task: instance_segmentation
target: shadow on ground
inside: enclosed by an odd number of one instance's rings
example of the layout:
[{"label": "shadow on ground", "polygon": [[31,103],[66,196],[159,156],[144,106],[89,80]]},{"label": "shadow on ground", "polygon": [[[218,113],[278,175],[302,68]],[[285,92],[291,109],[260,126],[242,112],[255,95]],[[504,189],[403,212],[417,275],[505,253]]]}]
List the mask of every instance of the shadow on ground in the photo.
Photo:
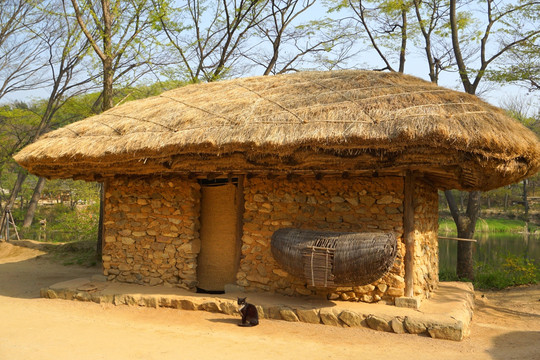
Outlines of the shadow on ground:
[{"label": "shadow on ground", "polygon": [[95,267],[65,266],[42,258],[48,254],[43,251],[15,246],[8,243],[0,243],[0,296],[23,298],[28,299],[40,297],[40,289],[54,284],[60,282],[83,276],[90,276],[99,273],[99,268]]},{"label": "shadow on ground", "polygon": [[[525,360],[522,353],[532,354],[536,353],[537,357],[534,359],[540,359],[540,331],[514,331],[516,332],[511,332],[500,335],[494,338],[492,347],[487,351],[494,360],[510,360],[514,359]],[[532,357],[530,360],[534,360]]]},{"label": "shadow on ground", "polygon": [[208,321],[216,323],[222,323],[226,324],[237,325],[239,324],[241,320],[239,316],[236,320],[236,318],[225,318],[211,319],[207,319]]}]

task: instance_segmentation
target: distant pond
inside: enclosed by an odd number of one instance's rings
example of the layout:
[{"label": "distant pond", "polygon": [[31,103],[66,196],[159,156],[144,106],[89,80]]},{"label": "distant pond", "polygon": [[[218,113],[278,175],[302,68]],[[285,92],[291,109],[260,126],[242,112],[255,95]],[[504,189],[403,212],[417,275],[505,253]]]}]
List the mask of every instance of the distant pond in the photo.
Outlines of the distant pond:
[{"label": "distant pond", "polygon": [[[540,265],[540,236],[536,235],[528,235],[512,233],[478,233],[474,236],[477,242],[473,244],[473,256],[475,261],[496,265],[500,265],[509,254],[513,255],[522,256],[529,259],[534,260],[537,265]],[[439,262],[440,270],[455,270],[457,259],[457,241],[444,239],[439,239]],[[445,235],[439,234],[442,236],[457,236],[455,235]]]}]

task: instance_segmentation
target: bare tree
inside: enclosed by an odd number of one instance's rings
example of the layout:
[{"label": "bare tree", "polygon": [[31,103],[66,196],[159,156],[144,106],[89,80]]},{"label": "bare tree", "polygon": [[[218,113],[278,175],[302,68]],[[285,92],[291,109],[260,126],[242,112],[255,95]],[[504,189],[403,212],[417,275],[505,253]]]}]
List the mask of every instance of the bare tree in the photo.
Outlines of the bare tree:
[{"label": "bare tree", "polygon": [[113,85],[120,77],[142,66],[150,63],[150,59],[142,53],[146,48],[140,39],[151,40],[151,36],[143,36],[151,27],[150,17],[152,8],[149,1],[143,0],[70,0],[76,20],[102,65],[102,111],[108,110],[113,107]]},{"label": "bare tree", "polygon": [[[300,70],[306,64],[313,64],[317,66],[336,67],[345,62],[353,55],[352,49],[352,32],[343,19],[332,19],[321,13],[316,14],[316,0],[271,0],[262,15],[262,19],[257,25],[253,40],[254,45],[242,55],[257,66],[263,68],[263,75],[276,74]],[[301,20],[302,16],[309,16],[309,20]]]},{"label": "bare tree", "polygon": [[37,34],[30,30],[41,22],[44,17],[43,13],[36,8],[35,1],[29,0],[4,0],[0,8],[0,99],[6,95],[13,92],[34,89],[43,83],[39,76],[42,70],[45,65],[41,57],[45,49]]},{"label": "bare tree", "polygon": [[[404,0],[396,1],[349,0],[348,4],[356,16],[354,17],[367,36],[367,41],[376,52],[385,65],[384,67],[376,70],[381,70],[397,71],[403,73],[405,69],[407,50],[407,43],[410,36],[410,30],[408,14],[411,9],[411,1]],[[391,64],[398,58],[398,66]]]},{"label": "bare tree", "polygon": [[[481,3],[482,8],[477,11],[484,16],[478,20],[484,25],[478,37],[478,26],[471,30],[476,34],[463,41],[461,35],[465,30],[462,19],[467,15],[458,13],[457,0],[450,0],[449,16],[453,51],[461,82],[465,91],[470,94],[476,94],[479,86],[490,66],[495,66],[496,61],[503,58],[506,54],[519,52],[521,46],[540,36],[540,20],[537,15],[532,23],[528,23],[526,27],[522,27],[522,19],[531,18],[530,14],[537,14],[540,10],[540,1],[521,1],[516,4],[502,1],[488,0]],[[475,54],[466,56],[462,48],[468,48],[469,54]],[[479,37],[479,41],[474,40]]]},{"label": "bare tree", "polygon": [[170,0],[152,0],[158,13],[157,27],[163,32],[172,51],[176,56],[186,79],[194,83],[201,81],[214,81],[230,73],[236,63],[240,60],[243,47],[248,41],[254,29],[261,20],[261,14],[269,0],[221,0],[217,1],[199,0],[188,0],[182,7],[177,8],[172,5]]},{"label": "bare tree", "polygon": [[[136,72],[131,75],[137,78],[141,75],[137,71],[144,65],[150,65],[152,61],[146,52],[151,48],[150,44],[144,44],[142,40],[152,43],[152,37],[150,33],[152,29],[152,5],[150,1],[142,0],[69,0],[73,8],[75,17],[81,29],[101,62],[102,78],[102,92],[100,97],[102,101],[102,112],[114,107],[113,98],[113,86],[123,76],[131,72]],[[101,184],[100,197],[99,223],[97,243],[97,252],[99,258],[102,253],[102,248],[104,205],[104,194],[103,187]]]},{"label": "bare tree", "polygon": [[[81,31],[65,12],[58,14],[49,11],[59,5],[59,1],[49,1],[44,11],[48,11],[48,16],[42,19],[32,30],[46,47],[46,61],[48,73],[42,76],[48,78],[48,85],[49,95],[43,111],[40,115],[40,121],[29,137],[19,145],[24,146],[32,142],[49,129],[56,113],[70,98],[87,91],[91,87],[91,83],[96,77],[81,76],[84,70],[81,66],[89,49],[89,42],[84,39]],[[18,175],[6,205],[6,209],[11,209],[27,176],[27,172],[19,167]],[[26,214],[30,218],[34,214]]]},{"label": "bare tree", "polygon": [[[449,0],[449,20],[453,52],[460,79],[466,93],[475,95],[488,69],[492,65],[505,54],[518,49],[520,45],[526,43],[540,34],[540,24],[537,20],[535,25],[524,28],[519,27],[520,17],[533,12],[537,14],[540,9],[540,1],[524,1],[516,4],[490,0],[480,3],[483,7],[476,12],[484,17],[477,20],[483,24],[483,29],[478,37],[478,24],[475,25],[472,31],[477,35],[461,38],[461,33],[470,30],[465,27],[468,21],[463,21],[471,12],[458,13],[457,0]],[[469,193],[469,199],[466,212],[462,214],[457,207],[451,191],[446,191],[445,194],[453,217],[456,223],[459,237],[468,239],[473,237],[480,209],[480,192],[476,191]],[[472,248],[472,242],[460,241],[458,245],[457,276],[461,278],[474,279]],[[489,47],[491,38],[494,38],[495,46]],[[468,56],[464,53],[463,48],[468,50]]]},{"label": "bare tree", "polygon": [[432,83],[438,83],[441,72],[450,69],[453,64],[453,60],[451,47],[447,43],[444,38],[444,33],[441,35],[441,29],[446,25],[449,9],[440,0],[429,0],[425,1],[419,0],[413,0],[414,8],[417,20],[417,24],[423,39],[425,58],[427,62],[429,71],[429,77]]},{"label": "bare tree", "polygon": [[22,228],[29,228],[32,224],[37,207],[39,201],[45,185],[46,179],[42,177],[39,177],[33,193],[29,203],[28,208],[26,214],[24,218]]}]

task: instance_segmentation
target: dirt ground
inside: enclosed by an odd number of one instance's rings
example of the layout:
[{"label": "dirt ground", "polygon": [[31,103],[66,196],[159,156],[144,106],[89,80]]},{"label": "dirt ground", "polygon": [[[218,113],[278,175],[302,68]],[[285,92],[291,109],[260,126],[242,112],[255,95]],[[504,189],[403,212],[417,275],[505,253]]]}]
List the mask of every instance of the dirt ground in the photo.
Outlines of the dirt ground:
[{"label": "dirt ground", "polygon": [[540,286],[524,287],[496,292],[477,292],[476,308],[470,337],[462,342],[456,342],[406,334],[400,335],[359,328],[347,328],[280,321],[262,320],[259,326],[252,328],[243,328],[236,326],[238,319],[227,315],[206,312],[105,305],[72,301],[39,299],[39,289],[58,282],[99,273],[99,269],[60,265],[42,256],[42,251],[0,243],[0,359],[56,359],[206,359],[350,359],[355,358],[378,359],[516,359],[531,360],[540,359]]}]

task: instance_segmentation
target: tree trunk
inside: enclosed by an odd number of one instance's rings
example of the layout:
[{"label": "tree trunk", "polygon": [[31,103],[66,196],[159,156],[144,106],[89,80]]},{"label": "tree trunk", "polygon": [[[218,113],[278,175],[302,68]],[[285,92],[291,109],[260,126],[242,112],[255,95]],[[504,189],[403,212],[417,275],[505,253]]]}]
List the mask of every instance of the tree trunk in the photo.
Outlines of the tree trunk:
[{"label": "tree trunk", "polygon": [[[103,99],[102,110],[107,111],[113,107],[113,82],[114,74],[112,62],[112,58],[107,58],[103,63],[103,68],[104,72],[103,79]],[[96,249],[98,260],[101,262],[103,245],[103,227],[104,205],[104,195],[103,182],[100,185],[100,203],[98,225],[97,244]],[[105,38],[105,47],[106,51],[111,42]]]},{"label": "tree trunk", "polygon": [[399,73],[404,73],[404,69],[406,60],[406,56],[407,36],[407,13],[408,9],[403,8],[405,9],[402,9],[402,17],[401,38],[400,60],[399,63]]},{"label": "tree trunk", "polygon": [[22,227],[25,228],[29,228],[31,225],[34,218],[35,212],[37,208],[38,202],[40,198],[46,182],[45,178],[39,177],[38,181],[36,185],[25,216]]},{"label": "tree trunk", "polygon": [[527,233],[529,233],[529,206],[527,192],[527,186],[528,180],[523,180],[523,195],[524,213],[524,217],[525,225]]},{"label": "tree trunk", "polygon": [[[473,238],[479,211],[479,204],[480,192],[476,191],[469,193],[469,197],[467,205],[467,209],[465,214],[461,214],[458,208],[454,198],[451,192],[448,189],[445,193],[450,210],[456,224],[458,234],[458,238],[471,239]],[[474,280],[473,255],[472,249],[473,242],[459,241],[458,244],[457,263],[456,270],[458,278],[470,280]]]},{"label": "tree trunk", "polygon": [[103,97],[102,110],[105,111],[112,108],[114,104],[113,103],[113,81],[114,75],[112,63],[112,59],[108,59],[105,61],[103,61],[104,72],[103,79]]},{"label": "tree trunk", "polygon": [[10,211],[13,207],[24,182],[28,174],[28,173],[20,168],[18,174],[17,178],[12,191],[8,200],[5,206],[5,210],[2,214],[2,217],[0,221],[0,225],[1,224],[5,223],[6,211]]}]

